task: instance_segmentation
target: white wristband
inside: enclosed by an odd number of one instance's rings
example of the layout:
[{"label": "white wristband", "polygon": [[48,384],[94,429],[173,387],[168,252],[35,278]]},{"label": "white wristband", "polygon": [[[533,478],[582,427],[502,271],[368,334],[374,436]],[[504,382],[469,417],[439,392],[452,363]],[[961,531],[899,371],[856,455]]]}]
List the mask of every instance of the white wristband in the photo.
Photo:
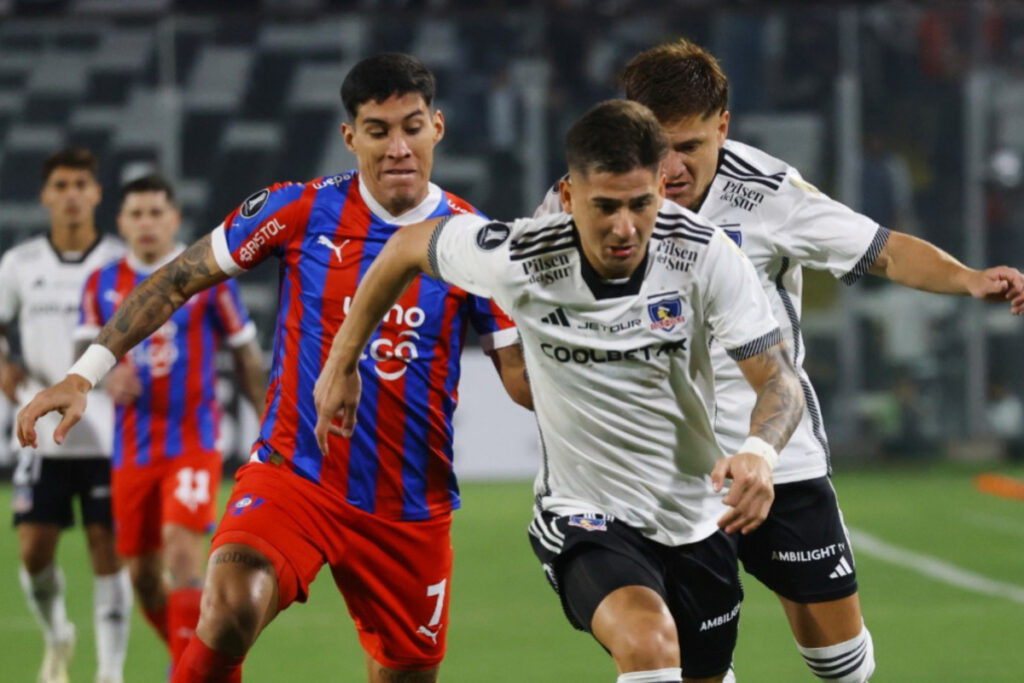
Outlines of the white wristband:
[{"label": "white wristband", "polygon": [[91,387],[95,387],[102,379],[117,363],[117,359],[109,349],[99,344],[91,344],[69,370],[67,374],[78,374],[90,382]]},{"label": "white wristband", "polygon": [[749,436],[738,450],[737,453],[751,453],[763,458],[768,464],[770,469],[774,469],[779,457],[777,451],[772,445],[760,438],[755,436]]}]

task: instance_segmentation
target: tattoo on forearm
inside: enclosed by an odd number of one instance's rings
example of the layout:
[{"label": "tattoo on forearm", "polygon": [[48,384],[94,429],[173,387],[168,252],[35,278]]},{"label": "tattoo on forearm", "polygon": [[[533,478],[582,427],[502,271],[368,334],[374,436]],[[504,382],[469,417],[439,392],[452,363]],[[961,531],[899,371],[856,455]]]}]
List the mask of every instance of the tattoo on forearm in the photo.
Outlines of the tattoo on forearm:
[{"label": "tattoo on forearm", "polygon": [[254,569],[270,569],[270,562],[265,558],[261,556],[235,551],[225,551],[215,554],[211,560],[211,564],[241,564]]},{"label": "tattoo on forearm", "polygon": [[225,278],[223,273],[212,273],[207,264],[212,258],[212,248],[210,236],[206,235],[189,247],[170,263],[153,273],[132,290],[100,332],[95,341],[107,347],[118,357],[154,332],[193,294]]},{"label": "tattoo on forearm", "polygon": [[768,380],[763,385],[751,415],[750,434],[758,437],[773,445],[776,449],[781,450],[802,418],[804,406],[803,391],[791,361],[782,345],[776,345],[751,358],[762,365],[770,374]]}]

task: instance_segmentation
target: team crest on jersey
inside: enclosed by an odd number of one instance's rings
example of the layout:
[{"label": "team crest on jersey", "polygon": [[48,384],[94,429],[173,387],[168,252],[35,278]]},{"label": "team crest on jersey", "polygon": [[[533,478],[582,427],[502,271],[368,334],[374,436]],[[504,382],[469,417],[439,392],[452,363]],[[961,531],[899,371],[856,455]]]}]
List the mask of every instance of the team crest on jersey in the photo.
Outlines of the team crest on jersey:
[{"label": "team crest on jersey", "polygon": [[255,193],[244,200],[241,206],[240,213],[243,218],[251,218],[259,214],[266,203],[269,196],[269,189],[264,189]]},{"label": "team crest on jersey", "polygon": [[238,499],[231,507],[231,513],[234,517],[246,511],[257,507],[265,501],[262,497],[253,496],[252,494],[245,494],[242,498]]},{"label": "team crest on jersey", "polygon": [[598,513],[587,513],[571,515],[568,522],[569,526],[579,527],[587,531],[606,531],[608,522],[610,518]]},{"label": "team crest on jersey", "polygon": [[738,247],[742,247],[742,232],[738,229],[729,229],[732,228],[737,228],[741,225],[738,223],[724,223],[719,226],[723,231]]},{"label": "team crest on jersey", "polygon": [[680,297],[662,299],[654,302],[648,303],[647,308],[651,320],[650,329],[655,330],[671,330],[675,325],[684,323],[686,319],[682,312],[682,301]]},{"label": "team crest on jersey", "polygon": [[509,237],[511,232],[510,227],[506,224],[498,222],[493,222],[485,225],[478,230],[476,237],[476,243],[482,250],[489,251],[495,249],[505,242]]}]

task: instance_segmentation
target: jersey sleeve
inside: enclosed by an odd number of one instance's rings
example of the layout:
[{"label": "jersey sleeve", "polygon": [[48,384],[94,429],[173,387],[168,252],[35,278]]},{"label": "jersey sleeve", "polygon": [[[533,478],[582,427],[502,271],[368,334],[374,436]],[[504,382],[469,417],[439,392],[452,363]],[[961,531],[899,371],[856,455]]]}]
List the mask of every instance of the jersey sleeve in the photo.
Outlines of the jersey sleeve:
[{"label": "jersey sleeve", "polygon": [[250,342],[256,338],[256,328],[248,313],[242,301],[237,283],[232,278],[217,284],[214,288],[209,302],[210,312],[217,332],[222,337],[229,348],[238,348]]},{"label": "jersey sleeve", "polygon": [[533,216],[535,218],[540,218],[549,215],[560,213],[564,211],[561,200],[558,181],[545,193],[542,201],[535,210]]},{"label": "jersey sleeve", "polygon": [[217,263],[224,272],[232,276],[250,268],[272,255],[280,257],[284,252],[284,247],[307,219],[302,198],[307,185],[295,183],[284,183],[265,188],[251,195],[232,211],[211,234],[212,246]]},{"label": "jersey sleeve", "polygon": [[499,300],[503,294],[499,276],[509,264],[508,242],[512,229],[510,224],[488,220],[474,215],[462,214],[445,217],[436,225],[428,247],[428,257],[434,273],[441,279],[480,297]]},{"label": "jersey sleeve", "polygon": [[492,300],[469,294],[468,301],[471,323],[478,334],[482,348],[486,351],[490,351],[517,343],[519,336],[512,319]]},{"label": "jersey sleeve", "polygon": [[13,321],[17,315],[20,303],[20,299],[15,270],[15,256],[14,252],[9,252],[0,259],[0,324],[6,325]]},{"label": "jersey sleeve", "polygon": [[704,286],[703,297],[708,323],[716,339],[723,345],[730,357],[737,361],[744,360],[782,341],[781,332],[752,264],[729,237],[721,229],[716,229],[710,241],[702,266],[701,280]]},{"label": "jersey sleeve", "polygon": [[99,290],[100,268],[91,273],[84,284],[80,302],[78,323],[73,331],[72,336],[74,341],[92,341],[99,333],[104,323],[99,303],[100,294]]},{"label": "jersey sleeve", "polygon": [[778,204],[779,215],[771,217],[774,224],[778,226],[773,235],[785,254],[800,264],[813,269],[828,271],[847,285],[853,284],[866,273],[881,251],[891,232],[869,218],[832,199],[804,180],[795,169],[790,169],[780,189],[783,201]]}]

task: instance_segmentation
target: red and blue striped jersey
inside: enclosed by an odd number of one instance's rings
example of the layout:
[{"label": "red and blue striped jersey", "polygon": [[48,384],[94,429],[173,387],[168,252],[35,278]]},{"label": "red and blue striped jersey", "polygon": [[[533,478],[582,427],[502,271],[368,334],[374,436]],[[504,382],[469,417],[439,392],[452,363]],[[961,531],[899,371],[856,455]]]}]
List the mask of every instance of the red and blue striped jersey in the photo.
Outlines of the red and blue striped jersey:
[{"label": "red and blue striped jersey", "polygon": [[[231,347],[241,346],[255,338],[256,331],[242,302],[236,282],[228,280],[192,296],[159,329],[128,352],[119,362],[133,367],[143,390],[131,404],[115,406],[115,427],[111,466],[152,464],[181,454],[215,450],[220,413],[215,396],[215,353],[219,339]],[[180,247],[160,263],[146,266],[130,255],[95,270],[86,281],[83,291],[76,340],[92,340],[132,289],[148,275],[181,252]]]},{"label": "red and blue striped jersey", "polygon": [[329,455],[322,458],[314,436],[316,416],[312,390],[358,284],[388,238],[403,225],[454,213],[476,212],[467,202],[431,184],[425,201],[399,217],[391,216],[361,184],[355,171],[301,183],[276,184],[254,194],[228,215],[212,236],[213,249],[222,270],[233,275],[273,255],[279,259],[279,308],[274,335],[273,358],[260,435],[253,448],[253,459],[285,464],[295,472],[330,489],[364,511],[390,519],[416,520],[443,514],[459,506],[458,488],[452,466],[452,416],[456,405],[461,355],[468,326],[474,327],[485,349],[507,346],[518,339],[512,321],[490,301],[422,274],[413,282],[371,337],[359,364],[363,392],[352,439],[329,435]]}]

